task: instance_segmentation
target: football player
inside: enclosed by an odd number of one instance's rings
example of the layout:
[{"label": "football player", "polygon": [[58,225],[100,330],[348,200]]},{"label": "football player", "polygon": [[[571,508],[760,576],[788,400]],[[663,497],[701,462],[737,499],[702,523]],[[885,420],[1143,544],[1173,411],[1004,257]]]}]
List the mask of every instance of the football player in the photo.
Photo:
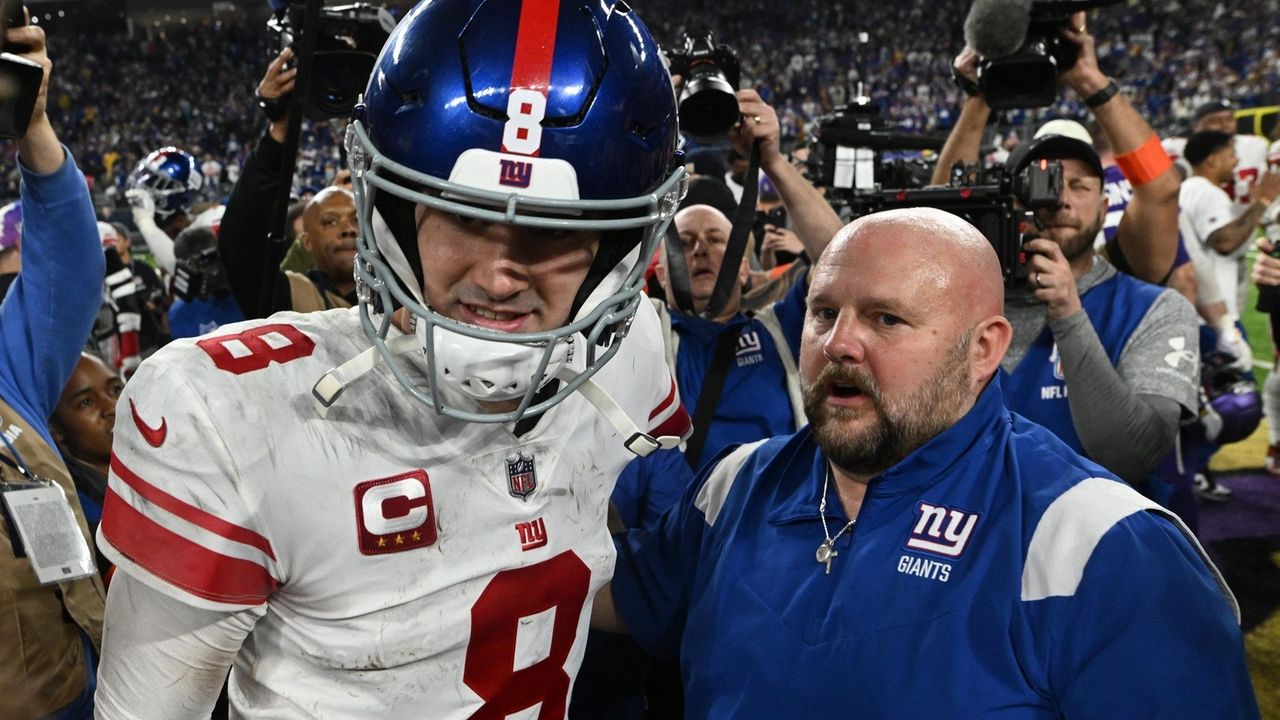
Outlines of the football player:
[{"label": "football player", "polygon": [[623,1],[438,0],[418,5],[400,22],[379,59],[346,140],[359,215],[358,308],[271,317],[220,328],[218,334],[174,343],[143,364],[121,400],[100,544],[119,569],[111,587],[98,705],[100,718],[206,718],[230,667],[229,703],[239,717],[562,718],[583,650],[592,598],[612,573],[614,550],[605,523],[614,477],[633,455],[676,445],[690,426],[663,358],[657,318],[640,294],[645,267],[685,188],[677,153],[676,104],[670,81],[648,29]]},{"label": "football player", "polygon": [[173,247],[175,237],[193,221],[189,212],[203,184],[203,177],[193,156],[182,150],[171,146],[158,149],[148,154],[129,175],[126,196],[131,206],[134,222],[155,257],[160,268],[167,276],[172,276],[176,262]]},{"label": "football player", "polygon": [[[1200,105],[1194,113],[1190,134],[1208,130],[1215,130],[1233,135],[1235,152],[1237,157],[1233,180],[1224,183],[1223,187],[1233,199],[1237,215],[1247,211],[1254,199],[1252,195],[1253,187],[1268,170],[1268,141],[1261,136],[1237,132],[1237,126],[1233,104],[1224,100],[1216,100]],[[1167,139],[1162,143],[1166,151],[1182,169],[1185,177],[1192,175],[1192,168],[1184,156],[1187,138],[1176,137]]]}]

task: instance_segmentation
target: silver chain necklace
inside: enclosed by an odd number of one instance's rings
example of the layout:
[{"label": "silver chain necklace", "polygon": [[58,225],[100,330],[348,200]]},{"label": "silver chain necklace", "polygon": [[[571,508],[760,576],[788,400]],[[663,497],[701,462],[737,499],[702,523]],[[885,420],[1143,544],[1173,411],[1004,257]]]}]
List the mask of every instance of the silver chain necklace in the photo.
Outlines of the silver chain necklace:
[{"label": "silver chain necklace", "polygon": [[819,508],[825,539],[815,553],[816,561],[825,565],[825,574],[830,574],[832,561],[839,553],[834,548],[835,542],[854,527],[857,518],[851,519],[834,537],[830,534],[825,513],[831,475],[831,471],[828,466],[824,479],[823,493],[820,501]]}]

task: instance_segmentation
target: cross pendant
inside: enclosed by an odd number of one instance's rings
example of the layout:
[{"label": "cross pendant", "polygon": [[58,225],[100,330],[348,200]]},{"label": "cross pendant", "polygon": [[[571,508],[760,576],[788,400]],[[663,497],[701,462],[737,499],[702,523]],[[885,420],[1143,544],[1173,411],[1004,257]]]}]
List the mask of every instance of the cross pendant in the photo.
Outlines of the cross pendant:
[{"label": "cross pendant", "polygon": [[832,560],[838,553],[832,546],[829,541],[824,541],[817,550],[815,555],[817,562],[825,564],[825,574],[830,575]]}]

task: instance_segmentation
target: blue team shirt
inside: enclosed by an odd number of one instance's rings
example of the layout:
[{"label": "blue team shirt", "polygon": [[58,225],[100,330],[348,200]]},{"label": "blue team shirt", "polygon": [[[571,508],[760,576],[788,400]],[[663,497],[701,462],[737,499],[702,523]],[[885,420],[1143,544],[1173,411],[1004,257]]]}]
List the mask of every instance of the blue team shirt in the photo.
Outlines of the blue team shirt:
[{"label": "blue team shirt", "polygon": [[224,297],[214,297],[190,300],[175,299],[168,312],[170,334],[175,339],[195,337],[212,332],[221,326],[246,320],[234,297],[229,294]]},{"label": "blue team shirt", "polygon": [[[814,556],[824,536],[818,510],[826,461],[808,431],[733,450],[706,468],[696,484],[652,532],[632,531],[623,542],[612,590],[619,612],[638,641],[653,653],[680,655],[689,718],[1091,718],[1258,718],[1233,601],[1197,545],[1173,517],[1061,443],[1052,433],[1006,410],[997,378],[965,417],[870,483],[854,530],[840,539],[829,576]],[[847,521],[833,490],[827,511],[832,533]]]},{"label": "blue team shirt", "polygon": [[774,304],[773,309],[790,347],[777,348],[772,336],[759,319],[739,314],[726,325],[677,312],[671,312],[672,330],[679,338],[676,365],[676,378],[681,396],[691,416],[694,414],[719,336],[723,332],[738,332],[738,347],[713,416],[701,458],[691,458],[695,467],[727,446],[793,432],[796,428],[796,421],[787,391],[785,367],[779,353],[788,353],[794,358],[798,356],[808,285],[803,279],[796,282],[783,299]]},{"label": "blue team shirt", "polygon": [[[1072,422],[1065,377],[1051,329],[1046,324],[1011,374],[1001,370],[1006,402],[1011,410],[1051,430],[1077,453],[1086,454]],[[1081,303],[1113,367],[1118,366],[1127,343],[1164,289],[1122,273],[1115,273],[1080,295]]]}]

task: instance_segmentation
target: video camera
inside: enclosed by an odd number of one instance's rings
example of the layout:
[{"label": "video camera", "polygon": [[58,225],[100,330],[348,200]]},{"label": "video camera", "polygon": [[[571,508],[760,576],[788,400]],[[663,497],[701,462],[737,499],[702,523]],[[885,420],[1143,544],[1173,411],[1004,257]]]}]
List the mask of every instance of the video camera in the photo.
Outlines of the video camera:
[{"label": "video camera", "polygon": [[[7,47],[0,37],[0,84],[0,138],[9,139],[21,138],[27,131],[43,79],[43,69],[39,64],[12,53],[27,52],[29,48]],[[0,14],[4,29],[23,26],[27,23],[23,3],[19,1],[3,0],[0,4]]]},{"label": "video camera", "polygon": [[840,107],[834,113],[817,119],[818,127],[812,139],[807,167],[809,176],[816,185],[829,188],[837,194],[851,195],[884,187],[921,187],[927,183],[931,173],[930,165],[919,159],[913,159],[898,151],[940,150],[944,142],[936,139],[892,132],[880,115],[879,108],[860,92],[851,104]]},{"label": "video camera", "polygon": [[216,245],[194,252],[191,256],[182,258],[176,262],[171,289],[174,296],[186,301],[190,301],[204,299],[229,290],[229,282],[219,258]]},{"label": "video camera", "polygon": [[[322,8],[310,83],[303,97],[304,115],[313,120],[348,117],[366,87],[379,53],[395,25],[395,20],[385,8],[364,3]],[[276,36],[278,41],[271,53],[272,58],[285,48],[293,46],[303,23],[305,2],[281,0],[272,4],[276,11],[267,26]]]},{"label": "video camera", "polygon": [[[1077,61],[1080,47],[1060,35],[1073,13],[1116,4],[1121,0],[1031,0],[1028,23],[1023,42],[1012,54],[994,57],[984,56],[978,67],[978,85],[988,105],[994,110],[1051,106],[1058,96],[1057,81],[1059,75],[1073,67]],[[975,0],[975,11],[981,3],[991,0]],[[982,47],[973,46],[982,55]]]},{"label": "video camera", "polygon": [[859,97],[854,106],[819,119],[819,127],[810,157],[810,175],[816,184],[830,189],[830,198],[850,209],[854,218],[892,208],[931,207],[955,214],[975,226],[991,243],[999,257],[1006,284],[1026,279],[1024,244],[1037,229],[1033,210],[1057,205],[1062,188],[1062,169],[1060,161],[1041,160],[1032,163],[1015,175],[1001,165],[976,172],[971,179],[967,168],[959,164],[952,170],[949,185],[926,187],[932,172],[923,160],[892,159],[896,150],[939,149],[942,143],[937,139],[889,133],[866,97]]},{"label": "video camera", "polygon": [[707,141],[726,135],[738,121],[739,113],[736,91],[740,83],[741,67],[735,51],[728,45],[716,44],[710,31],[702,31],[695,33],[686,33],[682,40],[682,49],[666,52],[670,75],[680,75],[684,80],[684,87],[679,101],[678,114],[681,129],[696,140]]}]

